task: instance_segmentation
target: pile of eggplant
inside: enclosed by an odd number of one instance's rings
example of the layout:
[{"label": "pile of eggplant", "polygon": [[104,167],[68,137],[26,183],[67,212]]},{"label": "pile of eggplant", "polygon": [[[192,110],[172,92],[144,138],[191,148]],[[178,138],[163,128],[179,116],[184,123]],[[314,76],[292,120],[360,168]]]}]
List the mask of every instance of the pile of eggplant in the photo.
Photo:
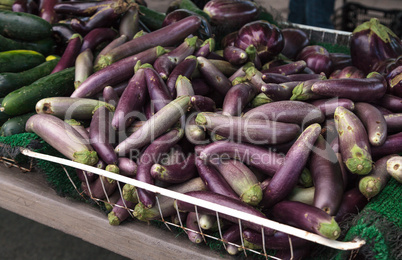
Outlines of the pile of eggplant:
[{"label": "pile of eggplant", "polygon": [[[331,239],[342,239],[340,224],[351,214],[357,214],[373,197],[378,195],[392,177],[402,183],[402,41],[376,18],[359,25],[351,35],[350,54],[331,53],[325,48],[310,42],[308,36],[301,29],[281,28],[258,17],[262,11],[253,1],[234,0],[196,1],[173,1],[165,15],[148,9],[144,1],[59,2],[43,0],[51,19],[43,18],[51,23],[59,46],[60,59],[52,74],[75,66],[74,91],[68,96],[48,96],[35,101],[35,113],[26,122],[26,131],[35,133],[69,159],[212,202],[309,231]],[[286,259],[292,254],[298,259],[310,255],[315,245],[309,241],[268,228],[261,234],[261,226],[244,220],[240,231],[236,217],[222,214],[219,224],[213,211],[199,207],[197,216],[193,205],[161,196],[133,186],[77,169],[76,174],[82,182],[81,189],[88,197],[106,200],[110,225],[118,225],[132,216],[141,221],[171,218],[173,223],[183,223],[192,230],[186,233],[192,242],[201,243],[203,238],[200,232],[213,233],[220,226],[228,254],[237,254],[241,249],[235,245],[244,241],[249,248],[261,248],[264,242],[267,249],[277,250],[277,256]],[[17,1],[20,5],[35,1]]]}]

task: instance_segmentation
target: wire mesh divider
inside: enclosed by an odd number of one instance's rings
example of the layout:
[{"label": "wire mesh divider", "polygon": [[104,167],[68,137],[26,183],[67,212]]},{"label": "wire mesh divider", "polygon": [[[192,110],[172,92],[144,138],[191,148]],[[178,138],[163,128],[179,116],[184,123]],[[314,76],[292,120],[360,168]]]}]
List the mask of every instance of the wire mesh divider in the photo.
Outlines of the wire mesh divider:
[{"label": "wire mesh divider", "polygon": [[[264,237],[264,228],[269,228],[322,245],[328,247],[340,250],[358,250],[366,242],[357,238],[351,241],[346,242],[328,239],[322,236],[264,218],[214,203],[193,197],[187,195],[136,180],[132,178],[110,172],[94,167],[75,162],[70,160],[35,152],[25,148],[21,148],[21,153],[29,157],[48,161],[59,164],[63,167],[65,172],[79,194],[84,198],[85,197],[72,180],[64,166],[67,166],[96,174],[100,176],[114,180],[118,183],[117,187],[120,197],[123,198],[123,193],[119,183],[127,183],[136,187],[177,200],[193,204],[195,207],[195,211],[198,221],[199,219],[198,207],[206,208],[215,212],[219,224],[219,214],[229,215],[238,219],[240,234],[242,234],[242,221],[250,222],[261,226],[262,244],[262,252],[246,247],[242,236],[240,235],[241,244],[224,241],[221,227],[218,223],[219,238],[203,232],[199,225],[200,231],[190,229],[184,226],[179,214],[179,210],[176,208],[179,220],[179,225],[165,220],[157,195],[156,203],[161,218],[160,221],[166,225],[169,230],[171,230],[170,225],[181,229],[185,232],[189,231],[199,233],[203,238],[205,242],[206,237],[222,242],[226,249],[226,244],[230,244],[242,249],[245,254],[249,251],[259,255],[265,256],[266,259],[280,259],[272,255],[267,254]],[[104,199],[96,198],[92,196],[88,179],[84,173],[86,183],[89,189],[89,197],[99,205],[101,203],[107,203],[124,208],[129,212],[130,216],[134,218],[133,209],[129,208],[124,204],[123,206],[113,203],[107,195],[102,179],[102,186],[106,195]],[[291,254],[293,249],[290,235],[289,239]]]}]

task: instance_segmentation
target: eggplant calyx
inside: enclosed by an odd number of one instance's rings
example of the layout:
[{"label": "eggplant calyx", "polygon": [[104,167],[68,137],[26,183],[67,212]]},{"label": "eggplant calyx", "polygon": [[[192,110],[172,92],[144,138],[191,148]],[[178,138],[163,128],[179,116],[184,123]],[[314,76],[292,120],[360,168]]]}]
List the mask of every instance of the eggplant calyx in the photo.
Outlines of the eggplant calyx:
[{"label": "eggplant calyx", "polygon": [[113,211],[109,213],[108,216],[109,224],[115,226],[121,225],[119,224],[121,223],[119,219],[115,214]]},{"label": "eggplant calyx", "polygon": [[73,161],[87,165],[93,166],[94,165],[98,162],[99,159],[97,154],[96,151],[90,151],[86,150],[84,151],[78,151],[73,154],[74,159]]},{"label": "eggplant calyx", "polygon": [[376,18],[372,18],[368,21],[358,26],[353,32],[353,34],[366,30],[370,30],[370,37],[374,34],[378,36],[383,42],[388,43],[391,41],[391,36],[395,38],[397,37],[393,31],[391,30],[386,26],[380,23],[380,21]]},{"label": "eggplant calyx", "polygon": [[369,176],[362,178],[359,183],[359,189],[365,197],[369,199],[377,195],[381,188],[381,183],[380,179],[372,177],[373,176]]},{"label": "eggplant calyx", "polygon": [[331,239],[335,240],[336,239],[340,236],[341,232],[340,228],[338,224],[335,220],[333,216],[330,223],[322,223],[320,224],[318,229],[319,233],[328,238]]},{"label": "eggplant calyx", "polygon": [[240,197],[242,201],[248,204],[253,206],[257,206],[260,202],[262,200],[263,194],[261,187],[258,183],[257,183],[244,192]]},{"label": "eggplant calyx", "polygon": [[138,220],[146,222],[152,217],[151,211],[147,208],[140,202],[135,206],[133,213],[134,217],[136,217]]}]

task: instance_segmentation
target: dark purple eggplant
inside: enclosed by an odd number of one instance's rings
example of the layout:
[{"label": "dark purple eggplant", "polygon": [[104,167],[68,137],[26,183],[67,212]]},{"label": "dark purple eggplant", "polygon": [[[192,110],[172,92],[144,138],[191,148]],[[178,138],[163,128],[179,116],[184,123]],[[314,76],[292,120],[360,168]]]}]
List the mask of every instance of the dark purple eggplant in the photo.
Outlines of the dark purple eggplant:
[{"label": "dark purple eggplant", "polygon": [[194,56],[198,57],[199,56],[208,57],[210,53],[214,51],[215,49],[215,39],[213,38],[207,38],[194,53]]},{"label": "dark purple eggplant", "polygon": [[384,115],[385,122],[386,121],[388,133],[393,133],[402,132],[402,113],[390,113],[392,114]]},{"label": "dark purple eggplant", "polygon": [[70,1],[68,2],[61,2],[55,5],[54,7],[55,11],[59,14],[65,14],[81,16],[92,16],[96,11],[105,7],[111,3],[113,1]]},{"label": "dark purple eggplant", "polygon": [[261,77],[264,82],[267,83],[274,83],[278,84],[292,81],[288,76],[277,73],[264,73]]},{"label": "dark purple eggplant", "polygon": [[153,178],[170,183],[182,183],[190,179],[194,178],[197,174],[197,170],[195,166],[195,155],[191,154],[183,161],[179,163],[173,164],[168,165],[154,164],[150,170],[150,172]]},{"label": "dark purple eggplant", "polygon": [[190,104],[190,97],[186,96],[182,96],[177,98],[164,107],[155,114],[149,119],[145,123],[142,127],[132,134],[115,148],[115,152],[123,155],[128,153],[130,150],[134,150],[143,147],[148,144],[168,130],[172,126],[179,120],[181,116],[185,114]]},{"label": "dark purple eggplant", "polygon": [[177,79],[180,75],[189,78],[191,78],[192,73],[193,73],[197,66],[197,60],[195,56],[191,55],[189,55],[182,61],[175,66],[169,75],[168,79],[166,80],[166,84],[169,91],[172,97],[176,97],[176,91],[175,86]]},{"label": "dark purple eggplant", "polygon": [[108,67],[98,71],[90,76],[85,82],[81,84],[79,88],[70,96],[73,97],[89,97],[94,95],[97,93],[102,91],[104,87],[108,86],[112,86],[129,79],[135,74],[133,68],[137,63],[139,61],[144,64],[145,63],[151,63],[159,56],[165,53],[167,50],[159,46],[157,46],[146,50],[135,55],[126,58]]},{"label": "dark purple eggplant", "polygon": [[[136,111],[140,111],[144,104],[147,96],[147,87],[145,77],[144,69],[140,69],[136,71],[133,77],[131,78],[127,87],[122,94],[117,105],[111,124],[114,129],[124,129],[128,127],[134,120],[136,115]],[[135,102],[132,101],[135,100]]]},{"label": "dark purple eggplant", "polygon": [[109,86],[108,86],[103,89],[102,97],[103,96],[104,101],[114,106],[118,105],[119,97],[117,93],[113,87]]},{"label": "dark purple eggplant", "polygon": [[95,150],[103,161],[108,164],[118,164],[118,159],[116,154],[114,151],[113,143],[115,142],[114,137],[114,132],[111,128],[110,122],[112,117],[111,112],[106,106],[101,106],[93,112],[93,116],[91,120],[90,129],[89,133],[91,144]]},{"label": "dark purple eggplant", "polygon": [[187,117],[184,130],[185,130],[185,134],[188,141],[193,144],[196,145],[205,144],[209,143],[209,140],[207,139],[206,132],[199,126],[195,123],[195,118],[197,114],[198,113],[192,113]]},{"label": "dark purple eggplant", "polygon": [[278,66],[271,68],[261,70],[261,73],[265,74],[266,73],[276,73],[284,75],[296,74],[301,72],[305,69],[307,65],[305,61],[304,60],[300,60],[298,61],[292,62],[287,64]]},{"label": "dark purple eggplant", "polygon": [[380,99],[380,96],[378,96],[374,103],[377,104],[394,113],[402,113],[402,97],[399,97],[394,95],[388,94],[384,94]]},{"label": "dark purple eggplant", "polygon": [[52,24],[56,23],[58,21],[58,17],[54,8],[54,6],[60,1],[58,0],[42,0],[40,1],[39,10],[39,16],[43,19]]},{"label": "dark purple eggplant", "polygon": [[123,198],[120,197],[120,198],[114,205],[112,210],[108,215],[109,224],[115,226],[119,225],[125,220],[131,216],[131,212],[134,208],[136,204],[134,202],[128,201]]},{"label": "dark purple eggplant", "polygon": [[304,47],[300,52],[297,57],[298,60],[303,60],[306,62],[306,66],[311,69],[316,73],[318,74],[322,72],[328,77],[330,74],[332,70],[332,61],[330,57],[329,53],[324,47],[317,45],[311,45]]},{"label": "dark purple eggplant", "polygon": [[279,28],[272,24],[266,21],[261,20],[257,21],[254,21],[246,24],[238,31],[236,40],[234,45],[244,50],[251,45],[255,46],[258,52],[258,56],[262,62],[265,62],[271,58],[279,54],[282,50],[284,46],[284,40],[281,32]]},{"label": "dark purple eggplant", "polygon": [[[133,214],[135,217],[141,221],[147,221],[161,218],[165,218],[177,214],[177,212],[174,206],[174,199],[167,196],[157,195],[160,207],[160,211],[158,205],[156,205],[151,208],[147,208],[141,203],[139,203],[135,206]],[[194,178],[183,183],[169,186],[169,189],[176,192],[183,193],[193,191],[206,190],[206,187],[203,181],[199,178]],[[164,215],[162,217],[160,212]]]},{"label": "dark purple eggplant", "polygon": [[144,70],[145,78],[149,96],[151,100],[151,104],[153,109],[154,114],[160,110],[170,102],[172,101],[172,98],[166,84],[162,78],[155,69],[151,68],[147,67],[149,68],[144,68]]},{"label": "dark purple eggplant", "polygon": [[125,34],[128,39],[133,39],[134,35],[140,30],[139,19],[140,14],[137,6],[130,6],[122,16],[120,20],[119,27],[119,34],[124,36]]},{"label": "dark purple eggplant", "polygon": [[384,117],[380,111],[374,106],[368,103],[362,102],[356,102],[354,112],[362,122],[366,129],[369,141],[372,146],[381,146],[385,142],[387,135],[387,124]]},{"label": "dark purple eggplant", "polygon": [[222,108],[222,114],[225,115],[236,116],[240,116],[245,106],[254,99],[257,94],[257,89],[252,84],[248,83],[241,83],[231,87],[225,96]]},{"label": "dark purple eggplant", "polygon": [[239,254],[239,247],[238,247],[234,245],[233,244],[240,244],[241,242],[241,238],[242,234],[239,225],[235,224],[232,224],[228,229],[223,232],[222,237],[222,238],[224,242],[234,243],[232,244],[228,244],[228,243],[225,244],[226,250],[230,255],[236,255],[238,252]]},{"label": "dark purple eggplant", "polygon": [[57,117],[65,119],[87,120],[92,118],[92,113],[94,109],[98,106],[104,105],[108,106],[112,110],[114,110],[114,106],[110,105],[105,102],[98,100],[86,98],[55,97],[52,97],[43,99],[37,102],[35,109],[36,113],[41,114],[50,114]]},{"label": "dark purple eggplant", "polygon": [[93,51],[95,51],[95,48],[100,44],[104,42],[109,42],[113,41],[118,34],[114,29],[108,28],[96,28],[87,33],[83,39],[83,40],[80,53],[89,48]]},{"label": "dark purple eggplant", "polygon": [[198,244],[202,242],[203,240],[203,235],[201,234],[201,230],[199,227],[197,220],[198,218],[196,213],[194,212],[190,212],[187,214],[186,223],[186,228],[188,228],[186,231],[188,237],[191,242]]},{"label": "dark purple eggplant", "polygon": [[223,56],[225,59],[226,60],[232,64],[237,65],[241,65],[247,62],[248,60],[248,56],[245,50],[242,49],[234,46],[228,46],[224,48],[223,52]]},{"label": "dark purple eggplant", "polygon": [[370,145],[367,133],[363,124],[359,118],[352,112],[340,106],[335,111],[334,117],[336,126],[339,136],[339,144],[342,157],[344,163],[350,172],[355,174],[364,175],[368,174],[372,169],[372,159]]},{"label": "dark purple eggplant", "polygon": [[261,204],[267,208],[271,207],[282,200],[287,197],[297,184],[299,178],[306,164],[313,146],[321,132],[321,127],[318,123],[314,123],[306,128],[300,135],[287,153],[283,163],[275,173],[264,192],[264,196]]},{"label": "dark purple eggplant", "polygon": [[332,62],[332,67],[333,71],[337,70],[341,70],[346,67],[352,65],[352,59],[350,54],[340,53],[330,53],[330,57]]},{"label": "dark purple eggplant", "polygon": [[205,184],[208,189],[209,190],[216,193],[221,194],[225,196],[230,197],[235,199],[239,199],[239,196],[236,194],[223,177],[217,170],[216,168],[204,161],[199,158],[195,158],[195,164],[197,168],[198,172],[199,175]]},{"label": "dark purple eggplant", "polygon": [[99,58],[104,55],[111,50],[121,45],[126,42],[129,38],[125,35],[121,35],[113,40],[102,49],[97,56],[94,61],[93,66],[97,68],[98,66]]},{"label": "dark purple eggplant", "polygon": [[208,145],[201,151],[199,156],[202,160],[207,161],[222,160],[222,158],[230,158],[240,160],[248,165],[253,167],[270,176],[272,176],[281,166],[284,161],[284,155],[276,153],[271,150],[267,149],[251,144],[236,143],[225,141],[218,141]]},{"label": "dark purple eggplant", "polygon": [[223,49],[224,48],[228,46],[233,46],[235,43],[237,37],[238,31],[235,31],[231,32],[222,37],[220,43]]},{"label": "dark purple eggplant", "polygon": [[194,78],[196,79],[192,79],[193,91],[194,89],[195,95],[206,96],[211,92],[211,89],[209,85],[201,78]]},{"label": "dark purple eggplant", "polygon": [[285,123],[268,120],[263,120],[259,119],[220,115],[216,113],[206,112],[202,112],[197,115],[196,122],[200,126],[204,127],[213,133],[237,141],[258,144],[276,144],[285,143],[293,139],[299,134],[300,128],[297,124]]},{"label": "dark purple eggplant", "polygon": [[400,183],[402,183],[402,156],[393,156],[387,160],[386,167],[388,173],[396,180]]},{"label": "dark purple eggplant", "polygon": [[320,74],[295,74],[287,75],[287,76],[290,80],[291,81],[301,81],[314,80],[314,79],[318,80],[318,79],[322,80],[326,79],[326,76],[322,73]]},{"label": "dark purple eggplant", "polygon": [[301,101],[312,100],[321,99],[325,97],[312,91],[312,86],[317,82],[322,82],[327,80],[319,79],[311,79],[313,80],[302,81],[292,89],[292,97],[291,95],[290,100],[296,100]]},{"label": "dark purple eggplant", "polygon": [[275,234],[271,236],[264,235],[264,239],[261,233],[255,231],[250,229],[245,229],[242,234],[244,239],[248,242],[261,246],[265,243],[265,248],[269,249],[282,250],[292,248],[290,247],[299,248],[304,246],[309,242],[302,238],[296,237],[285,233],[280,231],[275,232]]},{"label": "dark purple eggplant", "polygon": [[104,56],[100,58],[99,65],[101,69],[117,61],[129,56],[136,54],[145,50],[159,45],[162,46],[171,46],[178,43],[182,42],[184,38],[193,33],[198,29],[201,23],[201,19],[196,16],[190,16],[179,21],[175,23],[162,28],[137,38],[135,38],[110,51],[109,53]]},{"label": "dark purple eggplant", "polygon": [[388,92],[391,94],[402,98],[402,65],[394,69],[389,73],[386,76],[386,77],[388,84]]},{"label": "dark purple eggplant", "polygon": [[79,55],[82,43],[82,37],[78,34],[74,34],[69,40],[67,46],[60,59],[56,66],[51,73],[52,74],[60,71],[67,68],[75,66],[75,62],[78,55]]},{"label": "dark purple eggplant", "polygon": [[387,87],[381,75],[377,73],[373,73],[371,76],[369,75],[365,78],[353,78],[331,79],[316,82],[312,85],[311,89],[313,93],[324,96],[344,98],[351,99],[352,101],[369,102],[376,100],[383,96],[386,92]]},{"label": "dark purple eggplant", "polygon": [[337,76],[337,78],[364,78],[366,77],[365,73],[354,66],[347,66],[341,70]]},{"label": "dark purple eggplant", "polygon": [[354,188],[348,190],[344,192],[341,204],[338,211],[337,215],[335,217],[335,222],[336,220],[339,224],[340,223],[346,220],[352,216],[354,216],[358,214],[367,204],[369,202],[365,196],[360,192],[358,187],[354,187]]},{"label": "dark purple eggplant", "polygon": [[380,23],[380,21],[376,18],[371,18],[370,20],[363,23],[356,27],[353,32],[349,43],[353,65],[360,69],[367,74],[373,71],[373,68],[376,64],[389,58],[395,58],[401,55],[402,51],[402,44],[400,39],[386,26]]},{"label": "dark purple eggplant", "polygon": [[257,5],[253,1],[235,0],[234,1],[228,0],[213,0],[206,3],[203,9],[204,12],[207,13],[210,18],[211,24],[221,27],[227,27],[232,29],[237,29],[244,25],[257,19],[260,11]]},{"label": "dark purple eggplant", "polygon": [[315,106],[320,109],[327,119],[328,118],[333,118],[335,110],[338,106],[341,106],[349,110],[353,111],[355,108],[355,104],[352,100],[348,99],[340,98],[326,98],[324,99],[320,99],[312,101],[311,104]]},{"label": "dark purple eggplant", "polygon": [[382,61],[377,62],[373,67],[373,71],[375,71],[385,76],[388,74],[397,67],[402,65],[402,55],[399,56],[395,58],[388,58]]},{"label": "dark purple eggplant", "polygon": [[314,206],[321,209],[331,216],[335,216],[341,203],[344,186],[340,163],[334,151],[322,136],[320,134],[315,144],[310,159],[309,168],[312,175],[315,189],[314,196]]},{"label": "dark purple eggplant", "polygon": [[223,95],[227,95],[226,94],[232,86],[231,82],[228,79],[222,72],[217,69],[215,65],[213,65],[209,59],[199,56],[201,57],[197,57],[198,64],[198,68],[203,76],[205,81],[209,84],[209,86],[216,90],[218,92]]},{"label": "dark purple eggplant", "polygon": [[94,182],[87,184],[86,182],[82,182],[81,184],[81,188],[84,193],[85,194],[91,198],[96,199],[104,199],[112,195],[115,191],[117,187],[117,181],[111,181],[107,179],[107,178],[103,176],[99,176]]},{"label": "dark purple eggplant", "polygon": [[77,57],[75,61],[75,79],[74,84],[75,88],[78,88],[84,80],[85,81],[93,72],[93,55],[92,50],[88,48],[80,53]]},{"label": "dark purple eggplant", "polygon": [[63,154],[67,158],[77,162],[89,165],[95,165],[98,160],[98,156],[91,145],[87,144],[81,135],[72,126],[60,119],[54,116],[45,114],[36,114],[31,116],[26,123],[25,130],[28,132],[34,132],[55,149]]},{"label": "dark purple eggplant", "polygon": [[[258,217],[265,218],[265,215],[258,210],[251,206],[237,199],[235,199],[216,193],[209,191],[194,191],[185,193],[186,195],[224,206],[253,215]],[[175,200],[175,207],[181,211],[194,212],[195,210],[194,205],[179,200]],[[243,226],[254,230],[260,232],[262,228],[260,225],[247,221],[242,221]],[[219,216],[231,222],[238,223],[238,218],[223,213],[219,213]],[[215,215],[215,211],[201,207],[196,207],[199,213],[207,214],[211,214]],[[263,226],[264,232],[265,235],[269,236],[274,234],[275,230]]]},{"label": "dark purple eggplant", "polygon": [[325,121],[325,116],[323,112],[319,109],[313,105],[309,104],[305,102],[297,101],[285,100],[283,101],[278,101],[262,105],[258,107],[252,109],[246,112],[242,117],[250,118],[270,120],[274,121],[297,124],[302,126],[306,126],[315,123],[321,123]]},{"label": "dark purple eggplant", "polygon": [[371,149],[371,154],[374,159],[379,159],[384,156],[391,154],[397,154],[402,152],[402,132],[399,132],[399,133],[388,135],[383,145],[379,146],[372,146]]},{"label": "dark purple eggplant", "polygon": [[281,201],[274,206],[271,211],[273,218],[280,222],[300,228],[307,231],[315,233],[327,238],[335,240],[340,236],[341,231],[339,226],[335,219],[320,209],[310,205],[305,204],[300,202],[288,201]]},{"label": "dark purple eggplant", "polygon": [[12,9],[10,9],[14,12],[18,12],[29,13],[28,8],[28,0],[16,0],[12,5]]},{"label": "dark purple eggplant", "polygon": [[307,35],[303,30],[295,28],[285,28],[281,30],[284,40],[284,46],[281,52],[284,55],[288,58],[293,60],[303,48],[310,44],[310,43],[309,39]]},{"label": "dark purple eggplant", "polygon": [[52,27],[52,35],[57,43],[65,47],[64,45],[68,42],[69,39],[73,36],[75,32],[68,26],[58,23],[60,24],[53,24]]}]

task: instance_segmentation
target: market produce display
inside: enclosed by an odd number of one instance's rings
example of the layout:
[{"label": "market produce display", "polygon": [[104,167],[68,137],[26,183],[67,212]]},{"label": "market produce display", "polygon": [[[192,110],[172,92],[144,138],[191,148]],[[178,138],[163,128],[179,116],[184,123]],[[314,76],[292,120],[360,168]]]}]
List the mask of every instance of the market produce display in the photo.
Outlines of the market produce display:
[{"label": "market produce display", "polygon": [[[402,124],[402,42],[392,31],[374,18],[358,26],[352,34],[346,53],[334,52],[316,42],[311,42],[303,29],[285,28],[265,18],[270,15],[254,2],[245,0],[173,1],[164,14],[148,8],[145,1],[124,0],[102,1],[32,1],[12,1],[0,6],[0,108],[1,136],[6,137],[28,132],[35,134],[68,159],[168,189],[311,232],[332,240],[344,239],[346,231],[343,225],[348,216],[359,212],[392,181],[401,182]],[[261,225],[245,220],[240,231],[236,216],[220,214],[221,222],[217,222],[214,210],[198,207],[196,215],[194,205],[89,172],[76,169],[83,197],[105,201],[110,225],[119,225],[133,217],[140,222],[170,218],[173,223],[179,222],[191,229],[187,234],[192,243],[205,241],[200,233],[214,234],[218,225],[228,253],[234,255],[244,250],[234,244],[247,243],[248,248],[261,248],[264,244],[276,256],[285,257],[291,252],[288,238],[292,239],[292,253],[305,257],[314,256],[314,243],[265,227],[263,236]]]}]

